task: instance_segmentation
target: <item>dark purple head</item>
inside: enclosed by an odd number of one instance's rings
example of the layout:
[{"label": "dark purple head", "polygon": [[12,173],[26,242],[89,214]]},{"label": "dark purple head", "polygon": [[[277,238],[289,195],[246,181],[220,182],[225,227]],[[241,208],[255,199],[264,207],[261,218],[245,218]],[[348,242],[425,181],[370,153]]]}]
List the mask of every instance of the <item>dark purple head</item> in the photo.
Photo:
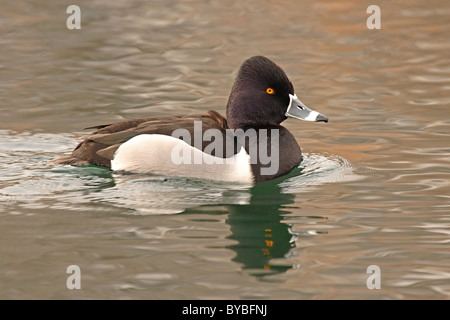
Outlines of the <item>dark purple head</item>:
[{"label": "dark purple head", "polygon": [[301,103],[295,95],[293,86],[284,71],[276,64],[267,58],[260,56],[255,56],[246,60],[242,65],[239,71],[230,95],[227,106],[227,120],[230,127],[234,129],[241,128],[260,128],[277,126],[289,116],[304,120],[319,121],[328,121],[326,117],[315,112],[309,109]]}]

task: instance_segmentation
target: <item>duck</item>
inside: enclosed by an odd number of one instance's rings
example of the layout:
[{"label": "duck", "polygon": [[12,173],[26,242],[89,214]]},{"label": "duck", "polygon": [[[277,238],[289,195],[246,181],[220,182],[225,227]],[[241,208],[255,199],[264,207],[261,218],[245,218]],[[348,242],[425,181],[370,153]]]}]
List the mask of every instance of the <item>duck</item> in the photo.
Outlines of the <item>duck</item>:
[{"label": "duck", "polygon": [[53,160],[56,164],[75,165],[90,164],[107,168],[118,173],[143,173],[183,178],[202,179],[238,183],[259,183],[285,175],[298,166],[302,159],[302,152],[295,136],[280,124],[288,118],[317,122],[328,122],[328,117],[309,108],[299,100],[294,91],[294,87],[283,69],[267,57],[258,55],[246,59],[240,67],[231,90],[226,107],[226,118],[212,109],[204,114],[150,117],[94,126],[86,128],[95,131],[80,138],[82,140],[71,153]]}]

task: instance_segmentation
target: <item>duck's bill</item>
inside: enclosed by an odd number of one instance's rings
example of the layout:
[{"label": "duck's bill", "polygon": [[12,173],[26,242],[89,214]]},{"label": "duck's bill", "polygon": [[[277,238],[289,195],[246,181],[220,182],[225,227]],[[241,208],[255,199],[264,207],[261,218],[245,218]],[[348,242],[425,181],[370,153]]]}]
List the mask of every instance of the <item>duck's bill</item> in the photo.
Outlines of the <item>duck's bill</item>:
[{"label": "duck's bill", "polygon": [[288,117],[290,117],[307,121],[313,121],[318,122],[322,121],[324,122],[328,122],[328,117],[324,115],[312,110],[307,107],[300,101],[296,95],[289,94],[290,98],[290,102],[285,115]]}]

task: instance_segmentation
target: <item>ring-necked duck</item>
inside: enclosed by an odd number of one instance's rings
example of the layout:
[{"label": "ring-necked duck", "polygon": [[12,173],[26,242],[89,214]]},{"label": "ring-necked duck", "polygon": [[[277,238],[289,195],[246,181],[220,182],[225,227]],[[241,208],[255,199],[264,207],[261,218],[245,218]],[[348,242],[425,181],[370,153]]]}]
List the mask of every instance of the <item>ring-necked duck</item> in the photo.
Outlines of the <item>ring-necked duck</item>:
[{"label": "ring-necked duck", "polygon": [[85,129],[97,129],[93,133],[83,137],[83,141],[73,150],[72,154],[53,160],[62,164],[84,164],[89,163],[110,168],[115,171],[150,173],[173,176],[229,181],[238,181],[255,183],[271,179],[286,174],[301,162],[301,150],[293,135],[279,124],[289,117],[310,121],[317,121],[329,122],[327,117],[306,107],[295,94],[293,86],[283,70],[271,60],[262,56],[255,56],[248,59],[242,64],[230,94],[226,110],[227,119],[213,110],[203,115],[189,115],[147,118],[91,127]]}]

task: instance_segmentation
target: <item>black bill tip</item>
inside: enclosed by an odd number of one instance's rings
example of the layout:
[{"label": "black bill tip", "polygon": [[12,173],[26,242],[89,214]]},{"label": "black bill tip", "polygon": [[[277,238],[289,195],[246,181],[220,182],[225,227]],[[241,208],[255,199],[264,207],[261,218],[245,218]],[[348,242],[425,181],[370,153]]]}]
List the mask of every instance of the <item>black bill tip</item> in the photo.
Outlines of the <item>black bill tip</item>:
[{"label": "black bill tip", "polygon": [[318,116],[317,114],[316,121],[317,122],[323,122],[328,123],[328,117],[324,115],[320,114]]}]

